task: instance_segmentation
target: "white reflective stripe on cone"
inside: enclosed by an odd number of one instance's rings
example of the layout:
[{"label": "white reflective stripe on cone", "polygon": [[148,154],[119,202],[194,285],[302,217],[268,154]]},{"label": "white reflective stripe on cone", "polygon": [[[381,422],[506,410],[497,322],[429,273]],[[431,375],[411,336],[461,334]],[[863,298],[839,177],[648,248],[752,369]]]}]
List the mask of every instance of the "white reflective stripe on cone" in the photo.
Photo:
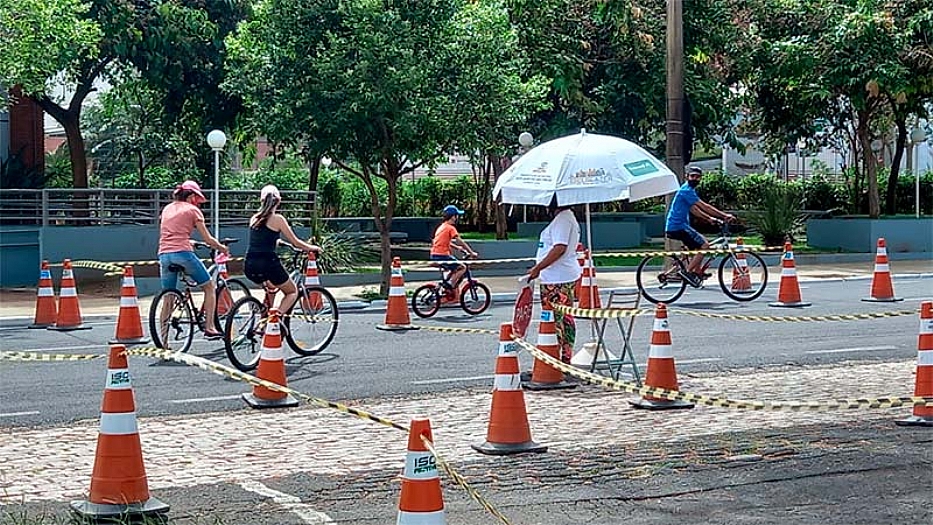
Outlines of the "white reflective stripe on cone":
[{"label": "white reflective stripe on cone", "polygon": [[500,340],[499,346],[498,355],[516,354],[518,349],[516,343],[512,342],[501,342]]},{"label": "white reflective stripe on cone", "polygon": [[41,270],[40,273],[40,279],[51,279],[51,274],[49,270]]},{"label": "white reflective stripe on cone", "polygon": [[135,287],[135,278],[133,277],[125,277],[123,281],[123,287],[131,287],[129,286]]},{"label": "white reflective stripe on cone", "polygon": [[933,319],[921,319],[920,321],[919,334],[933,334]]},{"label": "white reflective stripe on cone", "polygon": [[434,479],[438,478],[436,460],[431,452],[425,451],[409,451],[406,456],[405,464],[403,472],[403,476],[408,479],[421,480]]},{"label": "white reflective stripe on cone", "polygon": [[405,296],[405,290],[404,286],[392,286],[391,288],[390,286],[390,291],[389,295],[392,296]]},{"label": "white reflective stripe on cone", "polygon": [[515,391],[521,389],[521,383],[520,374],[496,374],[494,380],[494,390],[507,391]]},{"label": "white reflective stripe on cone", "polygon": [[665,318],[659,319],[655,318],[653,325],[653,331],[662,331],[666,332],[670,331],[669,328],[669,320]]},{"label": "white reflective stripe on cone", "polygon": [[43,287],[38,289],[38,296],[41,297],[54,296],[54,292],[52,288],[48,287]]},{"label": "white reflective stripe on cone", "polygon": [[127,307],[134,307],[138,306],[137,299],[134,297],[121,297],[120,304],[120,308]]},{"label": "white reflective stripe on cone", "polygon": [[874,271],[877,273],[889,273],[889,264],[876,264],[875,267]]},{"label": "white reflective stripe on cone", "polygon": [[317,266],[316,261],[309,261],[306,268],[309,269],[317,269]]},{"label": "white reflective stripe on cone", "polygon": [[401,268],[392,268],[391,273],[392,276],[400,276],[402,275],[402,271]]},{"label": "white reflective stripe on cone", "polygon": [[886,247],[879,247],[877,251],[877,254],[880,255],[887,255]]},{"label": "white reflective stripe on cone", "polygon": [[933,366],[933,350],[924,350],[922,351],[918,351],[918,357],[917,366]]},{"label": "white reflective stripe on cone", "polygon": [[558,344],[557,334],[539,334],[537,339],[537,343],[539,346],[546,345],[552,346]]},{"label": "white reflective stripe on cone", "polygon": [[69,269],[65,269],[67,270],[63,270],[62,277],[62,279],[73,278],[73,271]]},{"label": "white reflective stripe on cone", "polygon": [[649,348],[649,358],[655,358],[659,359],[664,358],[673,358],[672,347],[671,345],[662,345],[652,344]]},{"label": "white reflective stripe on cone", "polygon": [[68,287],[70,288],[62,288],[60,294],[61,297],[75,297],[77,296],[76,289],[72,287]]},{"label": "white reflective stripe on cone", "polygon": [[796,276],[795,268],[782,268],[782,272],[781,273],[782,277],[787,276]]},{"label": "white reflective stripe on cone", "polygon": [[443,525],[446,523],[444,510],[439,511],[414,513],[405,511],[399,511],[397,519],[396,525]]},{"label": "white reflective stripe on cone", "polygon": [[269,361],[280,361],[284,360],[284,354],[283,350],[281,346],[277,348],[262,347],[261,352],[261,359]]},{"label": "white reflective stripe on cone", "polygon": [[99,430],[101,434],[114,435],[130,435],[138,433],[137,421],[135,412],[127,413],[101,413]]},{"label": "white reflective stripe on cone", "polygon": [[125,368],[119,369],[107,369],[107,378],[105,386],[105,389],[112,390],[125,390],[131,388],[131,380],[129,370]]},{"label": "white reflective stripe on cone", "polygon": [[595,279],[590,277],[586,277],[582,279],[581,285],[586,286],[592,287],[595,283]]},{"label": "white reflective stripe on cone", "polygon": [[543,322],[553,322],[555,318],[554,316],[554,312],[551,310],[542,310],[540,320]]}]

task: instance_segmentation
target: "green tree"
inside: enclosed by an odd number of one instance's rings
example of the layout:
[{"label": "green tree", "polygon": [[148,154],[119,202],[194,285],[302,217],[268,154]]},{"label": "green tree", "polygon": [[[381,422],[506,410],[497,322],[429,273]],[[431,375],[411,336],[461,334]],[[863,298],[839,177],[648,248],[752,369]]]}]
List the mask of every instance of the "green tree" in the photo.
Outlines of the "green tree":
[{"label": "green tree", "polygon": [[[468,77],[480,62],[495,69],[493,58],[482,54],[490,47],[484,40],[498,37],[502,47],[510,46],[510,35],[493,19],[478,16],[495,7],[471,6],[472,2],[439,0],[392,3],[364,0],[354,2],[281,0],[260,5],[252,22],[244,24],[228,44],[230,77],[225,87],[243,98],[252,115],[251,126],[276,141],[291,141],[304,148],[311,159],[327,153],[342,170],[357,177],[369,191],[369,208],[381,235],[382,291],[387,291],[391,261],[389,233],[397,205],[399,178],[420,166],[433,164],[443,152],[450,151],[457,133],[473,115],[471,107],[490,93],[474,91],[489,85]],[[386,186],[386,200],[379,199],[379,180]]]}]

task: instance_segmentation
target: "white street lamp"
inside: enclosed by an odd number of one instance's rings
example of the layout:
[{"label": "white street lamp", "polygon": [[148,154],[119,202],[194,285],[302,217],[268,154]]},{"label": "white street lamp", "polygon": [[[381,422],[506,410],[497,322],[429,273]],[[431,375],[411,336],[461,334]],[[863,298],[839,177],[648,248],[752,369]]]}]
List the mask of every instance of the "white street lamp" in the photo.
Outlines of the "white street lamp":
[{"label": "white street lamp", "polygon": [[[533,144],[534,139],[531,133],[526,131],[520,133],[518,137],[518,142],[521,147],[521,154],[524,154]],[[527,223],[527,206],[523,204],[523,223]]]},{"label": "white street lamp", "polygon": [[913,157],[914,163],[915,193],[915,215],[918,219],[920,216],[920,184],[921,172],[919,164],[919,145],[926,140],[926,132],[918,126],[912,130],[910,137],[911,142],[913,143],[914,151]]},{"label": "white street lamp", "polygon": [[321,159],[321,163],[324,167],[329,169],[333,162],[331,158],[327,156],[323,156]]},{"label": "white street lamp", "polygon": [[227,138],[223,131],[215,129],[209,132],[206,139],[209,146],[214,152],[214,195],[213,212],[214,236],[219,239],[219,208],[220,204],[219,187],[219,175],[220,153],[224,148],[226,143]]}]

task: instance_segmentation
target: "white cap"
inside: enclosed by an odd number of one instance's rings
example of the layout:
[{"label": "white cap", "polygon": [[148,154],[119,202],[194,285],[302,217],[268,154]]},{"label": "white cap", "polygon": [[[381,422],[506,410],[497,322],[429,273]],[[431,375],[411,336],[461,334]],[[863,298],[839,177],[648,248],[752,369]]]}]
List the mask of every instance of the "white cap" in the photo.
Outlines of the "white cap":
[{"label": "white cap", "polygon": [[277,187],[273,185],[266,185],[261,189],[260,196],[260,200],[265,200],[268,195],[273,195],[277,200],[281,200],[281,196]]}]

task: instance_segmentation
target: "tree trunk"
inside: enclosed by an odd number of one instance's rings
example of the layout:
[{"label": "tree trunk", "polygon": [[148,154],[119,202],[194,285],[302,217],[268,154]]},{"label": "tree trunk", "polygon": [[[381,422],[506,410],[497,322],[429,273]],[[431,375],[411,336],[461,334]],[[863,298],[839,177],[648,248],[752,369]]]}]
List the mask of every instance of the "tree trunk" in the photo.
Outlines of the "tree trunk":
[{"label": "tree trunk", "polygon": [[907,131],[906,118],[902,116],[896,116],[895,121],[897,129],[897,135],[895,143],[895,152],[893,156],[887,185],[885,202],[886,204],[886,213],[894,216],[897,212],[897,185],[899,174],[901,160],[903,157],[907,144],[908,136]]},{"label": "tree trunk", "polygon": [[857,132],[864,159],[865,172],[867,180],[868,198],[868,213],[871,218],[878,218],[880,215],[880,207],[877,176],[877,162],[873,151],[871,147],[871,141],[869,132],[867,111],[859,114],[859,124]]},{"label": "tree trunk", "polygon": [[318,242],[320,241],[320,236],[318,220],[319,214],[318,212],[319,208],[318,197],[316,190],[318,184],[321,164],[321,157],[316,155],[310,155],[306,160],[309,165],[309,175],[308,192],[316,192],[309,198],[309,202],[306,205],[306,212],[310,220],[311,235],[312,239]]},{"label": "tree trunk", "polygon": [[[508,226],[505,205],[501,203],[501,197],[496,200],[495,211],[496,235],[496,240],[504,240],[508,239]],[[499,177],[508,166],[510,162],[508,157],[499,157],[494,155],[490,155],[491,164],[495,180],[497,181]]]}]

